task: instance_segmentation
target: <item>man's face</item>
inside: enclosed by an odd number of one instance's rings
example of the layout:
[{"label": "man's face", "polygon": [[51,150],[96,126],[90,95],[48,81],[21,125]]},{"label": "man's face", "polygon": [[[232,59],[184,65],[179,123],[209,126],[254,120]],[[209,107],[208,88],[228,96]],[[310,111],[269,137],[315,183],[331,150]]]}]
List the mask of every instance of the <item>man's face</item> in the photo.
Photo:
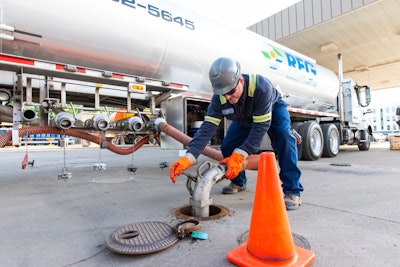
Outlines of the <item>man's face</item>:
[{"label": "man's face", "polygon": [[224,95],[228,102],[232,104],[236,104],[239,100],[243,92],[243,79],[244,78],[240,77],[237,84],[231,91]]}]

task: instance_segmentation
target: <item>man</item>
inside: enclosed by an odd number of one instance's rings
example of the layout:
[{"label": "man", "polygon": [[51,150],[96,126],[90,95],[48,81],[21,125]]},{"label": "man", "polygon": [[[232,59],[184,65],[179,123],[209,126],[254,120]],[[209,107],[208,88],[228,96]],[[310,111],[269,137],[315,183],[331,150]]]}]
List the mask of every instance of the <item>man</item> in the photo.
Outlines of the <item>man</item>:
[{"label": "man", "polygon": [[224,159],[220,162],[227,164],[226,178],[231,180],[230,185],[223,188],[223,194],[234,194],[246,189],[247,178],[243,169],[247,155],[259,152],[263,136],[268,133],[271,140],[271,144],[278,158],[280,169],[280,177],[284,194],[286,209],[291,210],[297,209],[301,204],[301,199],[300,195],[303,190],[300,180],[301,172],[297,165],[297,148],[296,141],[291,132],[290,117],[286,108],[287,104],[282,100],[281,95],[272,85],[270,81],[261,75],[253,75],[241,74],[241,68],[239,63],[229,58],[218,58],[212,65],[209,72],[209,77],[213,88],[214,96],[213,96],[203,123],[190,143],[186,155],[182,157],[171,165],[170,172],[171,181],[176,182],[176,176],[186,169],[192,166],[213,135],[222,119],[226,117],[232,121],[227,133],[221,145],[221,149]]}]

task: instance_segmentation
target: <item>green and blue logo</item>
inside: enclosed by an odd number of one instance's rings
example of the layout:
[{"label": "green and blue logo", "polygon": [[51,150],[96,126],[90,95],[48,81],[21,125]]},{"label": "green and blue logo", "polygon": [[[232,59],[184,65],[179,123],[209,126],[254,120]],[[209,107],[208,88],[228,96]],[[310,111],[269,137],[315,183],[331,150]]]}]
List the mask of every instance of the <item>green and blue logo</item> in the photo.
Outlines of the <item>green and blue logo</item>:
[{"label": "green and blue logo", "polygon": [[266,51],[261,51],[265,58],[269,59],[269,67],[272,69],[276,70],[281,67],[284,63],[286,58],[287,65],[288,67],[298,69],[296,70],[304,71],[311,74],[316,75],[317,73],[313,63],[291,54],[285,51],[280,50],[274,47],[268,45]]},{"label": "green and blue logo", "polygon": [[283,63],[283,56],[278,49],[272,47],[268,47],[270,48],[269,51],[261,51],[264,56],[270,60],[270,68],[275,69],[275,70],[279,68],[279,65]]}]

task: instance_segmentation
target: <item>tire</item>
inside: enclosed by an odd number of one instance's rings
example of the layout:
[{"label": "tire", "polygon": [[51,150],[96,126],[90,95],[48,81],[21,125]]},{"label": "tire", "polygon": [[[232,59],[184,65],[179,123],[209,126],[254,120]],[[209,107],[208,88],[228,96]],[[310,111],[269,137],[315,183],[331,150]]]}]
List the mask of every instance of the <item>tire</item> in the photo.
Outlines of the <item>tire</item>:
[{"label": "tire", "polygon": [[362,151],[368,151],[370,147],[370,141],[368,140],[371,140],[370,135],[367,131],[368,130],[363,130],[362,132],[361,130],[361,135],[360,139],[365,140],[367,141],[363,142],[360,142],[358,145],[359,150]]},{"label": "tire", "polygon": [[[300,133],[300,129],[303,124],[303,122],[295,122],[291,124],[291,128],[295,130],[298,133]],[[297,143],[297,148],[298,160],[301,160],[302,158],[302,143],[298,144]]]},{"label": "tire", "polygon": [[331,124],[325,124],[321,125],[321,127],[324,139],[324,143],[322,156],[325,157],[329,158],[336,157],[336,156],[339,152],[340,142],[340,137],[339,132],[336,126],[335,125],[330,123]]},{"label": "tire", "polygon": [[365,141],[367,142],[359,143],[358,146],[359,150],[362,151],[368,151],[370,147],[370,143],[369,141]]},{"label": "tire", "polygon": [[322,130],[319,124],[313,121],[306,121],[300,129],[300,134],[302,137],[302,160],[317,160],[321,157],[323,150],[324,140]]}]

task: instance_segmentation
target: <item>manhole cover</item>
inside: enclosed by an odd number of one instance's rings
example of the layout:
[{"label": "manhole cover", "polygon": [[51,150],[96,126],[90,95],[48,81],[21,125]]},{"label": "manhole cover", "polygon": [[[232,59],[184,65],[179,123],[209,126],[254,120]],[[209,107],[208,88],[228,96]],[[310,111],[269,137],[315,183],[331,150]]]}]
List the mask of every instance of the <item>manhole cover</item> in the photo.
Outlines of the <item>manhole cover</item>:
[{"label": "manhole cover", "polygon": [[173,229],[173,227],[165,223],[159,222],[143,222],[141,223],[136,223],[124,226],[111,233],[106,240],[106,246],[111,250],[117,253],[133,255],[138,254],[147,254],[159,251],[168,248],[177,242],[178,238]]},{"label": "manhole cover", "polygon": [[[299,247],[310,250],[311,248],[310,244],[304,237],[299,235],[292,232],[292,236],[294,244]],[[245,231],[245,232],[241,234],[238,238],[239,245],[240,244],[244,242],[247,241],[248,237],[248,232],[250,231]]]}]

